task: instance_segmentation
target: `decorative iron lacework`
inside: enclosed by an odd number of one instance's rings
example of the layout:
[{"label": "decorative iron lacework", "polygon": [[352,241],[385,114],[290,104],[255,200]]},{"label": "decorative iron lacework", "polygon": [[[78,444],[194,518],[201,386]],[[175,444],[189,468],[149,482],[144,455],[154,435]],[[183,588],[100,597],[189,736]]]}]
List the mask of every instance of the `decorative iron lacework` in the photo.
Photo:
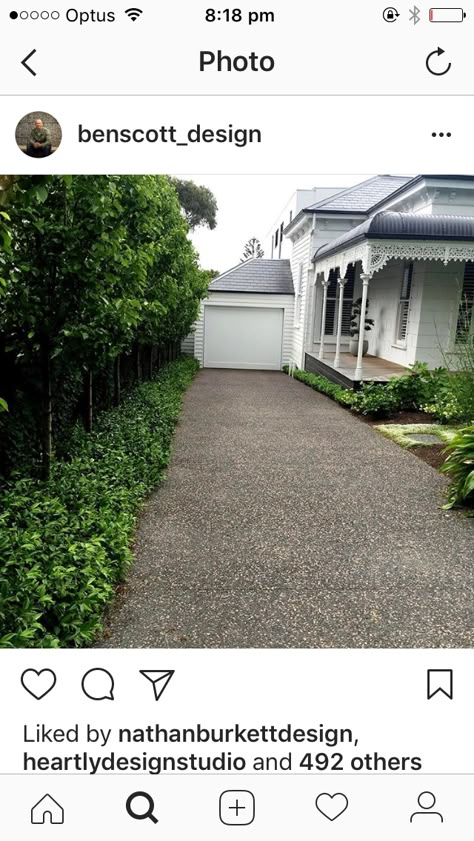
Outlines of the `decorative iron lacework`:
[{"label": "decorative iron lacework", "polygon": [[349,265],[361,262],[363,273],[372,275],[384,268],[391,259],[420,260],[429,260],[440,261],[447,265],[451,262],[474,261],[474,242],[460,242],[398,241],[385,241],[365,242],[316,262],[315,267],[317,276],[323,275],[327,280],[331,270],[339,269],[341,278],[345,276]]}]

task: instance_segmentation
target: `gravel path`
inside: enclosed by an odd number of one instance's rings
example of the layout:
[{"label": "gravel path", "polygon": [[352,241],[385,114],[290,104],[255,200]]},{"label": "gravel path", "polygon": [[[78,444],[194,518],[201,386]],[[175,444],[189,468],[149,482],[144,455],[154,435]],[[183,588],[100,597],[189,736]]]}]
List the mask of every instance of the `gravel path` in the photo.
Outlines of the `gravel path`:
[{"label": "gravel path", "polygon": [[474,646],[474,521],[440,509],[444,480],[429,466],[385,438],[327,398],[280,373],[201,370],[186,396],[168,479],[148,501],[138,530],[135,565],[109,619],[102,647],[470,647]]}]

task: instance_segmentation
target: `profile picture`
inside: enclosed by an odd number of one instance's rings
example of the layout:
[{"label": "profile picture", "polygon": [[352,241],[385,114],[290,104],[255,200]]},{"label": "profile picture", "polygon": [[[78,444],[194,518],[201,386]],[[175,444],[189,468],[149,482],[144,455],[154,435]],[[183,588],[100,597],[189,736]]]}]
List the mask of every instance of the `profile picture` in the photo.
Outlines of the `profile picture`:
[{"label": "profile picture", "polygon": [[36,111],[28,114],[23,117],[18,124],[16,130],[16,141],[18,146],[21,150],[25,154],[33,158],[43,158],[48,157],[58,149],[61,143],[62,137],[62,131],[59,122],[49,113],[40,111]]}]

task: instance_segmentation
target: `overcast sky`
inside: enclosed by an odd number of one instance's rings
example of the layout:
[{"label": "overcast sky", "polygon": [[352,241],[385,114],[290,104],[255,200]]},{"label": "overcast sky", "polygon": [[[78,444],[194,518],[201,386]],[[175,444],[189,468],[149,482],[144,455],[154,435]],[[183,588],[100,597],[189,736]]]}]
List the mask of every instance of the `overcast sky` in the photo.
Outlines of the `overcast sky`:
[{"label": "overcast sky", "polygon": [[192,179],[197,183],[207,186],[216,196],[218,207],[218,223],[213,232],[204,228],[196,230],[192,238],[200,255],[202,267],[224,272],[238,263],[242,255],[245,243],[255,235],[264,245],[268,234],[296,189],[311,189],[315,187],[333,187],[342,189],[356,184],[371,176],[363,175],[341,175],[325,176],[310,174],[306,175],[273,175],[269,176],[241,175],[206,176],[184,175],[179,177]]}]

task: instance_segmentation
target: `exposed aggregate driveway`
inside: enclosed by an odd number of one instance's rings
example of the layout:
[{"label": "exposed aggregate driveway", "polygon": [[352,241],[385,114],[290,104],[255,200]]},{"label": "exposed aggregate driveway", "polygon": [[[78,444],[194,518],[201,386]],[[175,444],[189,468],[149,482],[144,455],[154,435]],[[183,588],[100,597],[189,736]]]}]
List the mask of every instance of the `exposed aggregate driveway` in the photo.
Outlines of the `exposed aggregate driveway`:
[{"label": "exposed aggregate driveway", "polygon": [[223,370],[201,370],[186,396],[167,482],[148,500],[137,532],[136,559],[126,585],[110,615],[102,647],[468,647],[474,646],[474,521],[440,509],[445,481],[434,469],[386,439],[333,402],[281,373]]}]

